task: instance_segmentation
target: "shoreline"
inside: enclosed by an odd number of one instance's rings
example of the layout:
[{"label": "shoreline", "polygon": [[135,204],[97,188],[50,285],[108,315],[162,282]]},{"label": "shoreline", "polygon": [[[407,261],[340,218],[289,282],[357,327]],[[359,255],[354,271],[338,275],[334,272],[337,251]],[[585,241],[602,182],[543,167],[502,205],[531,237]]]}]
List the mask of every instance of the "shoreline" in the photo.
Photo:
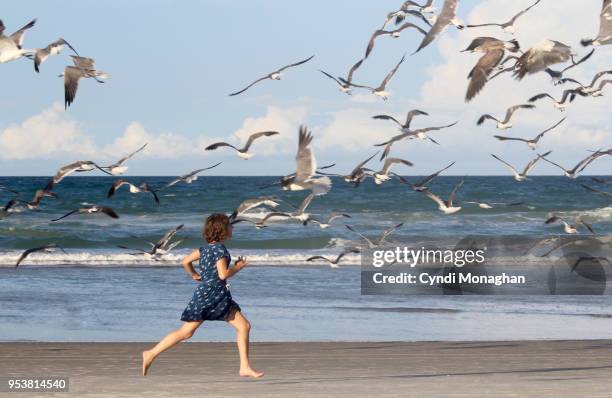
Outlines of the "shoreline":
[{"label": "shoreline", "polygon": [[237,376],[237,352],[234,343],[211,343],[185,342],[161,355],[151,368],[147,378],[140,376],[140,352],[155,343],[26,343],[22,342],[0,343],[0,373],[3,377],[48,376],[70,376],[70,392],[59,395],[84,397],[117,396],[127,397],[148,396],[168,397],[181,396],[237,397],[242,396],[281,397],[285,396],[312,397],[344,396],[349,397],[392,396],[413,397],[432,396],[475,397],[539,397],[579,396],[598,397],[609,396],[612,340],[548,340],[544,341],[495,341],[342,343],[338,342],[306,343],[280,343],[266,342],[252,343],[251,355],[253,366],[266,372],[264,379],[248,380]]}]

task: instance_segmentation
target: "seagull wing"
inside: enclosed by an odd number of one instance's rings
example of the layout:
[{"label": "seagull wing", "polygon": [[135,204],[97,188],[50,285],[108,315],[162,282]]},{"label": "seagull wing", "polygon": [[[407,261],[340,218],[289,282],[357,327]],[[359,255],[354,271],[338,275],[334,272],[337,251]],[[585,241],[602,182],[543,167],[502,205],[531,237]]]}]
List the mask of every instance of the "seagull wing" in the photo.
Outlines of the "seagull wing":
[{"label": "seagull wing", "polygon": [[594,76],[591,82],[591,87],[593,87],[596,83],[598,79],[607,74],[612,74],[612,70],[607,70],[598,73],[595,75]]},{"label": "seagull wing", "polygon": [[363,239],[367,242],[370,247],[376,246],[371,240],[364,235],[359,232],[355,230],[349,225],[345,225],[346,228],[360,236]]},{"label": "seagull wing", "polygon": [[311,202],[315,195],[312,193],[310,193],[302,202],[299,207],[297,211],[297,214],[303,214]]},{"label": "seagull wing", "polygon": [[402,159],[398,158],[387,158],[385,161],[384,166],[383,164],[382,174],[387,174],[389,170],[393,164],[403,164],[407,166],[413,166],[413,163],[407,160]]},{"label": "seagull wing", "polygon": [[496,135],[494,135],[494,137],[501,141],[511,140],[518,141],[526,142],[529,140],[522,138],[518,138],[508,137]]},{"label": "seagull wing", "polygon": [[441,207],[447,207],[446,203],[438,196],[433,193],[428,189],[421,191],[423,194],[435,202]]},{"label": "seagull wing", "polygon": [[464,179],[461,179],[461,181],[455,185],[448,198],[448,206],[452,206],[454,198],[459,189],[461,188],[464,183]]},{"label": "seagull wing", "polygon": [[112,218],[116,218],[115,219],[119,218],[119,215],[111,208],[109,207],[101,206],[99,207],[98,208],[98,212],[101,212]]},{"label": "seagull wing", "polygon": [[62,216],[56,219],[52,219],[51,221],[53,222],[58,221],[67,217],[71,215],[79,212],[79,210],[78,209],[69,212]]},{"label": "seagull wing", "polygon": [[112,166],[117,167],[121,166],[125,161],[126,161],[132,157],[136,154],[143,150],[148,144],[149,143],[146,143],[133,152],[124,157],[119,160]]},{"label": "seagull wing", "polygon": [[342,86],[344,84],[336,78],[330,74],[322,70],[318,70],[326,76],[335,81],[338,85]]},{"label": "seagull wing", "polygon": [[378,152],[377,152],[365,160],[361,162],[352,170],[351,175],[354,175],[358,173],[363,167],[366,164],[373,158],[377,155]]},{"label": "seagull wing", "polygon": [[548,128],[537,135],[534,139],[534,141],[538,142],[546,133],[552,130],[562,123],[566,118],[567,117],[564,117],[554,125]]},{"label": "seagull wing", "polygon": [[306,259],[307,262],[313,261],[319,259],[326,261],[330,263],[332,263],[333,262],[329,259],[323,256],[319,255],[315,256],[313,256]]},{"label": "seagull wing", "polygon": [[418,109],[413,109],[409,111],[408,111],[406,116],[406,120],[404,126],[409,129],[412,120],[415,116],[420,115],[428,116],[429,114],[426,112],[422,111]]},{"label": "seagull wing", "polygon": [[354,72],[360,67],[363,61],[363,59],[361,59],[352,66],[349,71],[346,81],[347,85],[351,83]]},{"label": "seagull wing", "polygon": [[493,120],[497,122],[501,122],[498,119],[493,116],[489,114],[485,114],[481,116],[480,117],[477,122],[477,125],[481,125],[485,122],[484,121],[488,119]]},{"label": "seagull wing", "polygon": [[95,63],[94,59],[85,57],[77,56],[70,55],[75,66],[76,67],[89,70],[95,70]]},{"label": "seagull wing", "polygon": [[418,187],[423,186],[432,180],[436,177],[442,172],[446,170],[455,164],[455,162],[452,162],[452,163],[430,175],[415,184]]},{"label": "seagull wing", "polygon": [[80,68],[70,66],[66,66],[64,72],[64,78],[65,100],[65,108],[67,109],[73,102],[77,92],[79,79],[85,76],[85,71]]},{"label": "seagull wing", "polygon": [[528,102],[534,102],[544,98],[548,98],[556,102],[556,99],[549,94],[547,93],[542,93],[534,96],[529,99]]},{"label": "seagull wing", "polygon": [[241,90],[238,91],[233,93],[229,94],[229,96],[235,96],[240,94],[246,91],[253,86],[258,83],[264,80],[269,79],[271,75],[267,75],[265,76],[260,78],[256,80]]},{"label": "seagull wing", "polygon": [[284,66],[276,71],[278,73],[279,73],[285,70],[285,69],[293,67],[298,66],[307,62],[311,60],[314,56],[314,54],[306,59]]},{"label": "seagull wing", "polygon": [[564,169],[562,167],[550,161],[546,158],[552,151],[549,151],[542,155],[537,154],[539,156],[533,159],[528,163],[523,171],[523,175],[526,175],[529,170],[537,163],[540,158],[554,164],[562,169]]},{"label": "seagull wing", "polygon": [[445,0],[441,12],[437,18],[435,23],[423,39],[415,53],[419,51],[427,46],[435,39],[437,35],[441,33],[446,27],[455,17],[457,2],[457,0]]},{"label": "seagull wing", "polygon": [[243,153],[244,152],[248,151],[254,140],[255,140],[261,137],[266,137],[276,135],[280,133],[276,131],[264,131],[262,132],[255,133],[250,135],[246,143],[242,149]]},{"label": "seagull wing", "polygon": [[296,157],[296,181],[304,181],[311,177],[316,171],[316,161],[313,152],[309,146],[312,141],[312,135],[305,126],[300,126],[299,133],[298,151]]},{"label": "seagull wing", "polygon": [[384,89],[389,82],[397,71],[399,67],[405,60],[405,54],[396,65],[387,75],[381,84],[378,88],[380,90],[384,90]]},{"label": "seagull wing", "polygon": [[403,225],[403,223],[400,223],[384,231],[378,240],[378,241],[377,245],[381,245],[386,239],[392,233]]},{"label": "seagull wing", "polygon": [[107,198],[111,198],[120,187],[126,184],[131,185],[128,181],[121,179],[117,180],[112,184],[112,185],[107,194]]},{"label": "seagull wing", "polygon": [[504,49],[493,49],[486,52],[478,61],[474,67],[470,72],[468,76],[470,80],[466,94],[465,100],[468,102],[476,96],[480,92],[487,82],[492,71],[499,63],[503,57],[504,53]]},{"label": "seagull wing", "polygon": [[531,104],[519,104],[521,105],[516,105],[511,107],[507,109],[505,117],[503,123],[508,123],[512,117],[513,114],[519,109],[530,109],[535,108],[535,105]]},{"label": "seagull wing", "polygon": [[368,43],[365,54],[365,58],[367,58],[370,54],[373,49],[376,38],[381,35],[389,35],[393,32],[391,32],[384,30],[376,30],[372,35]]},{"label": "seagull wing", "polygon": [[524,9],[512,17],[508,23],[508,25],[513,25],[518,18],[527,12],[532,8],[538,4],[541,0],[536,0],[535,3]]},{"label": "seagull wing", "polygon": [[373,119],[386,120],[391,120],[393,121],[401,127],[403,127],[403,126],[398,120],[391,116],[387,115],[377,115],[373,116]]},{"label": "seagull wing", "polygon": [[236,150],[237,151],[239,151],[239,149],[233,145],[225,142],[216,142],[218,143],[214,143],[206,147],[205,150],[214,150],[220,147],[230,147]]},{"label": "seagull wing", "polygon": [[14,41],[14,42],[20,50],[23,42],[23,38],[25,31],[29,29],[35,25],[36,21],[36,19],[34,19],[20,29],[9,36],[10,39]]},{"label": "seagull wing", "polygon": [[518,175],[519,174],[516,168],[507,162],[497,156],[493,154],[491,154],[491,156],[504,164],[516,175]]}]

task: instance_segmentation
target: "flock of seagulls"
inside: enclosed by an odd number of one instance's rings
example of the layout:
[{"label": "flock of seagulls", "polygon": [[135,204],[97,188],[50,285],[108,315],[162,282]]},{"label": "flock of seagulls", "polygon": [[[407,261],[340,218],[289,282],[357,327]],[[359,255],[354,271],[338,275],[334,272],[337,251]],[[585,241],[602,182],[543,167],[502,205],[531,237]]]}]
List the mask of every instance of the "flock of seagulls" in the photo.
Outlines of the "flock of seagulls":
[{"label": "flock of seagulls", "polygon": [[[263,196],[245,200],[229,214],[232,223],[251,223],[258,229],[267,228],[273,219],[318,225],[322,229],[331,228],[336,220],[352,218],[350,214],[334,212],[324,217],[311,214],[308,209],[312,202],[332,189],[331,176],[337,176],[356,188],[369,177],[377,186],[395,180],[432,201],[442,214],[451,215],[463,210],[462,204],[471,204],[485,210],[498,205],[513,206],[523,203],[488,203],[471,200],[460,202],[457,197],[466,180],[462,178],[445,197],[432,191],[431,185],[439,175],[453,166],[453,162],[419,181],[411,182],[390,169],[414,166],[410,160],[390,156],[394,143],[407,139],[422,139],[441,145],[428,134],[455,126],[457,121],[439,126],[412,128],[413,118],[425,119],[430,114],[418,108],[407,111],[404,122],[388,114],[373,115],[373,119],[394,122],[400,133],[373,147],[383,147],[379,161],[384,162],[380,168],[366,166],[378,155],[379,151],[359,163],[346,175],[322,172],[334,165],[318,167],[312,144],[314,136],[306,126],[299,127],[295,170],[272,184],[284,191],[307,191],[299,207],[274,196]],[[575,84],[573,88],[564,90],[559,101],[549,93],[537,94],[524,103],[509,107],[502,119],[487,113],[479,117],[476,124],[481,126],[488,120],[495,122],[498,130],[510,129],[518,114],[537,108],[534,103],[546,98],[552,100],[555,107],[562,110],[578,97],[600,97],[610,80],[605,78],[612,70],[600,71],[587,86],[563,74],[589,60],[595,49],[576,61],[574,49],[562,42],[546,39],[523,52],[517,39],[506,40],[493,37],[475,37],[463,52],[482,54],[469,73],[465,101],[469,102],[481,92],[492,78],[511,71],[516,81],[535,73],[546,73],[552,77],[554,85]],[[423,37],[414,54],[426,48],[450,25],[460,29],[474,29],[487,26],[497,26],[509,34],[514,34],[516,21],[542,2],[537,0],[505,22],[497,23],[465,24],[457,16],[457,0],[444,0],[438,15],[429,15],[435,13],[434,0],[429,0],[421,4],[410,0],[402,3],[399,9],[387,13],[383,25],[371,34],[363,57],[353,64],[344,78],[319,69],[324,76],[334,81],[343,93],[350,95],[356,89],[366,90],[384,101],[390,97],[389,84],[407,58],[405,53],[377,86],[355,82],[355,77],[363,62],[372,57],[377,42],[386,36],[397,38],[404,32],[415,32]],[[74,65],[64,68],[65,103],[66,108],[74,101],[80,78],[90,78],[102,83],[109,75],[97,70],[93,59],[81,57],[66,40],[60,39],[41,49],[22,49],[24,33],[35,25],[34,20],[11,35],[4,35],[4,26],[0,20],[0,64],[25,57],[33,60],[36,73],[50,55],[58,55],[66,46],[75,54],[70,56]],[[109,176],[120,176],[128,170],[126,163],[139,152],[146,150],[145,144],[110,165],[104,166],[90,160],[76,161],[60,168],[44,188],[38,189],[32,201],[22,200],[20,193],[8,187],[0,187],[15,196],[3,207],[4,214],[20,206],[32,210],[38,209],[42,201],[58,197],[53,188],[71,174],[97,170]],[[567,178],[574,179],[597,159],[612,155],[612,149],[596,149],[569,170],[549,159],[551,151],[535,156],[521,171],[495,154],[490,155],[509,169],[518,183],[528,180],[528,174],[540,160],[561,169]],[[107,192],[107,199],[117,195],[121,187],[127,186],[130,194],[149,193],[159,205],[158,192],[182,183],[193,183],[201,172],[220,166],[221,162],[211,166],[197,169],[176,178],[160,187],[134,183],[122,178],[115,180]],[[183,242],[174,238],[184,225],[180,225],[168,231],[158,242],[148,242],[150,249],[120,247],[157,260]],[[583,46],[598,46],[612,44],[612,0],[603,0],[599,32],[595,38],[582,40]],[[280,131],[262,131],[251,134],[241,148],[227,142],[216,142],[203,149],[209,151],[229,147],[242,159],[247,160],[255,155],[250,150],[255,142],[279,135]],[[71,216],[100,214],[117,219],[120,215],[108,206],[85,203],[50,221],[57,222]],[[313,59],[315,55],[279,68],[228,95],[233,97],[243,94],[263,80],[279,80],[286,70],[303,66]],[[594,228],[580,217],[572,221],[553,214],[544,224],[563,223],[565,233],[576,234],[582,227],[594,234]],[[545,136],[567,119],[563,118],[531,139],[498,135],[492,136],[499,141],[521,141],[534,151]],[[378,247],[404,223],[397,223],[375,238],[369,238],[347,224],[346,228],[360,238],[370,247]],[[360,253],[358,248],[348,247],[334,258],[313,255],[307,261],[324,261],[335,267],[346,255]],[[61,249],[55,243],[27,250],[20,255],[16,267],[30,254]],[[256,207],[268,209],[260,221],[253,221],[247,214]],[[609,191],[581,184],[593,194],[612,195]],[[572,62],[560,71],[551,70],[552,65]],[[593,182],[603,186],[612,182],[594,178]],[[386,26],[395,23],[395,30]],[[279,205],[287,210],[278,210]]]}]

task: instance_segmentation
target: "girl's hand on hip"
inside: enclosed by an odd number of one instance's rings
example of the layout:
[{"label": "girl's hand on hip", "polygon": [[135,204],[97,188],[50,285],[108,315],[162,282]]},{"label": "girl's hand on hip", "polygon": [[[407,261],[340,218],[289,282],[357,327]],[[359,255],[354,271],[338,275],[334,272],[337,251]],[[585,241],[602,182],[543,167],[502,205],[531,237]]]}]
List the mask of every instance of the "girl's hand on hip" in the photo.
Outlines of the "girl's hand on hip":
[{"label": "girl's hand on hip", "polygon": [[196,273],[195,273],[191,275],[192,279],[196,281],[200,281],[202,280],[202,276],[200,274]]}]

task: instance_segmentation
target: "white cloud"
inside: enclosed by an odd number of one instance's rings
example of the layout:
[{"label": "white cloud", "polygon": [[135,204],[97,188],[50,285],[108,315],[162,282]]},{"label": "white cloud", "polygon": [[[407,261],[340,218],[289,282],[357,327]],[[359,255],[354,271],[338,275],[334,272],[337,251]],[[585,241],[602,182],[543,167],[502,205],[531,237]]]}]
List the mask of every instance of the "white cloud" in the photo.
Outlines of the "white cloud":
[{"label": "white cloud", "polygon": [[81,156],[88,156],[96,153],[96,148],[91,138],[83,133],[78,123],[70,119],[59,104],[55,104],[37,115],[31,117],[18,124],[11,124],[0,131],[0,159],[28,159],[63,155],[64,154],[77,154]]}]

